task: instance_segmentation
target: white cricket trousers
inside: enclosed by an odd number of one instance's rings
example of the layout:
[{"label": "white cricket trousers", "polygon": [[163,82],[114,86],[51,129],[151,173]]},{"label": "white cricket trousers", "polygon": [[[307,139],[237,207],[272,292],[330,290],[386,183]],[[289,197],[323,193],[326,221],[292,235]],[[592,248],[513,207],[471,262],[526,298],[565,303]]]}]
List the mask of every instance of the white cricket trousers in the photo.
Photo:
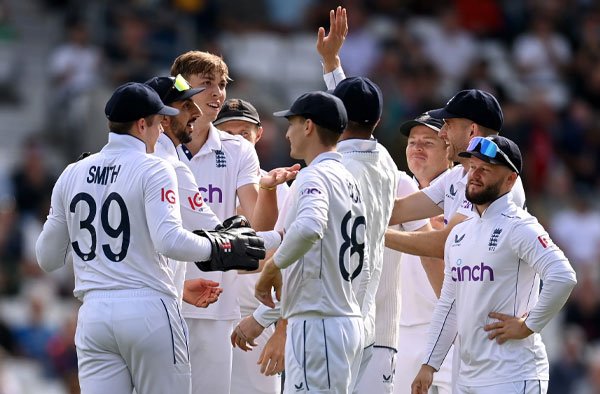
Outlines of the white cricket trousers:
[{"label": "white cricket trousers", "polygon": [[191,375],[187,339],[187,327],[179,312],[179,306],[176,298],[150,289],[128,290],[90,291],[84,297],[84,301],[79,311],[75,340],[77,351],[81,394],[131,394],[134,388],[139,393],[147,394],[184,393],[191,393]]},{"label": "white cricket trousers", "polygon": [[257,363],[266,343],[270,338],[274,331],[274,324],[264,329],[262,333],[255,341],[257,345],[251,351],[245,352],[237,347],[233,349],[233,355],[231,385],[230,394],[279,394],[281,389],[281,379],[279,375],[270,376],[266,376],[260,372],[260,367]]},{"label": "white cricket trousers", "polygon": [[347,394],[352,392],[352,382],[356,380],[363,351],[363,323],[361,317],[327,317],[323,318],[290,318],[288,322],[285,355],[285,369],[286,375],[284,393],[289,394],[308,392],[312,394],[327,393]]},{"label": "white cricket trousers", "polygon": [[386,347],[372,346],[364,350],[371,349],[372,354],[371,359],[368,363],[365,371],[355,388],[354,393],[365,394],[392,394],[394,387],[394,374],[396,359],[396,350]]},{"label": "white cricket trousers", "polygon": [[186,322],[189,328],[190,335],[189,339],[192,374],[192,394],[230,394],[232,367],[232,347],[230,339],[236,320],[217,320],[186,318]]},{"label": "white cricket trousers", "polygon": [[528,380],[524,381],[518,381],[486,386],[465,386],[458,383],[455,386],[455,390],[454,394],[546,394],[548,389],[548,381],[538,380]]},{"label": "white cricket trousers", "polygon": [[[396,369],[394,379],[394,394],[411,394],[411,384],[419,371],[423,362],[424,353],[427,345],[428,335],[428,323],[423,325],[407,326],[400,326],[399,330],[398,351],[396,358]],[[453,348],[452,346],[438,372],[434,373],[432,386],[428,392],[432,394],[452,394],[452,386]]]}]

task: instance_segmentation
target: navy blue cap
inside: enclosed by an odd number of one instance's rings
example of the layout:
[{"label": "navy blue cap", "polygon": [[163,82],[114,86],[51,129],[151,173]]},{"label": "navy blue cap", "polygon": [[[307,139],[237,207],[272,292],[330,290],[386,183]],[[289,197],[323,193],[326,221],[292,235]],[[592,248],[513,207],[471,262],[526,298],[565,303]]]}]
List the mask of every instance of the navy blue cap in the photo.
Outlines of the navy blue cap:
[{"label": "navy blue cap", "polygon": [[333,91],[333,94],[342,100],[346,109],[348,115],[348,119],[354,122],[369,125],[374,124],[381,118],[383,103],[382,93],[379,87],[368,78],[360,77],[349,77],[340,82]]},{"label": "navy blue cap", "polygon": [[459,153],[459,156],[467,158],[474,156],[489,163],[503,165],[520,174],[522,170],[522,156],[517,144],[508,138],[497,135],[493,135],[485,138],[494,142],[504,155],[497,153],[493,158],[486,155],[476,149],[481,149],[478,144],[474,149]]},{"label": "navy blue cap", "polygon": [[413,127],[420,125],[425,126],[433,130],[438,134],[443,126],[443,120],[434,118],[430,116],[428,112],[425,112],[418,117],[412,120],[407,121],[401,124],[400,128],[400,132],[408,137]]},{"label": "navy blue cap", "polygon": [[242,99],[229,99],[224,102],[222,107],[215,120],[212,122],[214,126],[228,121],[239,120],[249,122],[257,125],[261,125],[258,112],[252,104]]},{"label": "navy blue cap", "polygon": [[184,90],[178,90],[175,86],[175,77],[167,76],[161,77],[154,77],[147,81],[145,83],[156,91],[159,95],[163,103],[167,105],[177,101],[184,101],[205,90],[205,88],[188,88]]},{"label": "navy blue cap", "polygon": [[281,111],[272,114],[276,117],[287,117],[296,115],[304,117],[311,120],[318,125],[330,130],[341,134],[347,126],[348,120],[347,113],[343,103],[339,98],[331,94],[320,91],[305,93],[295,100],[289,110]]},{"label": "navy blue cap", "polygon": [[172,116],[179,114],[179,110],[165,105],[156,91],[146,84],[133,82],[130,82],[118,87],[108,101],[105,107],[105,115],[110,121],[123,123],[130,122],[156,114]]},{"label": "navy blue cap", "polygon": [[437,119],[466,118],[480,125],[495,131],[500,131],[504,121],[502,110],[496,98],[491,94],[481,90],[471,89],[461,91],[449,100],[445,107],[429,111],[429,115]]}]

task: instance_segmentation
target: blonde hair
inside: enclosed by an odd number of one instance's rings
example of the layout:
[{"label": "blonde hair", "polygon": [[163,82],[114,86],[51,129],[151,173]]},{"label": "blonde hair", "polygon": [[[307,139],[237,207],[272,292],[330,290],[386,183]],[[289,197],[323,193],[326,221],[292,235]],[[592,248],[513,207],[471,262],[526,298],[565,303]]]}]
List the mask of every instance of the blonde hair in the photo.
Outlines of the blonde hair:
[{"label": "blonde hair", "polygon": [[225,77],[226,80],[230,80],[228,68],[222,57],[207,52],[199,51],[189,51],[182,54],[175,59],[171,67],[170,74],[174,76],[181,74],[184,78],[188,79],[193,75],[212,75],[216,74]]}]

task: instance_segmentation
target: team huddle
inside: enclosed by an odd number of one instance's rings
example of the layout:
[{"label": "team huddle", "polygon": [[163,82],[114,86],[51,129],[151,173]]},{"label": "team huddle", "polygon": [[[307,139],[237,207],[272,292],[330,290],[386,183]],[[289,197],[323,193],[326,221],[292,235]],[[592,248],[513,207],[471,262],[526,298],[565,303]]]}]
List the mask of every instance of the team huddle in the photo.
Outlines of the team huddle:
[{"label": "team huddle", "polygon": [[117,88],[105,106],[109,132],[105,148],[66,167],[52,192],[51,209],[36,246],[39,265],[48,272],[72,262],[75,275],[74,295],[81,301],[75,340],[81,393],[144,394],[150,393],[271,394],[306,392],[327,393],[546,393],[549,379],[548,359],[539,333],[562,308],[576,282],[574,269],[537,220],[525,210],[525,196],[520,177],[524,160],[516,143],[499,135],[503,121],[502,109],[492,94],[475,89],[459,91],[443,108],[433,109],[398,127],[408,139],[407,160],[413,178],[398,170],[388,151],[373,136],[382,114],[383,98],[380,88],[368,78],[345,76],[338,56],[348,30],[345,8],[330,11],[330,30],[319,29],[317,43],[328,91],[307,92],[273,116],[286,118],[290,157],[306,164],[262,171],[254,146],[264,134],[258,111],[247,100],[227,99],[228,67],[220,57],[201,51],[189,51],[174,59],[170,76],[157,76],[143,83],[128,83]]}]

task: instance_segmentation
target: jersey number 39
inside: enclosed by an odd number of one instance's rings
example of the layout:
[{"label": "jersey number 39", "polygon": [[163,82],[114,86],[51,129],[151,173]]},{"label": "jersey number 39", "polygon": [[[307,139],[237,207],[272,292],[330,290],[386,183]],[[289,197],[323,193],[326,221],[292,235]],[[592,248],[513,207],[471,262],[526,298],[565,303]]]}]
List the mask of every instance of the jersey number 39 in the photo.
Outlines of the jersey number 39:
[{"label": "jersey number 39", "polygon": [[[364,261],[364,226],[361,234],[358,230],[360,225],[366,226],[366,221],[364,216],[356,216],[351,226],[350,236],[348,233],[348,224],[352,218],[351,211],[348,211],[343,218],[341,225],[341,234],[344,241],[340,248],[339,255],[339,265],[342,277],[347,281],[351,281],[359,275],[362,269]],[[351,269],[350,262],[346,260],[347,251],[350,247],[349,257],[356,253],[358,254],[359,262],[357,266],[351,274],[347,269]]]},{"label": "jersey number 39", "polygon": [[[127,254],[130,241],[130,222],[127,207],[123,199],[118,193],[112,192],[108,196],[102,205],[100,212],[102,228],[107,235],[112,238],[118,238],[122,235],[122,242],[119,253],[115,253],[108,244],[102,244],[102,251],[108,259],[114,262],[122,261]],[[86,252],[82,251],[78,241],[71,242],[73,250],[83,261],[88,261],[96,258],[97,234],[93,222],[96,215],[97,204],[90,194],[81,192],[75,195],[70,204],[70,212],[75,213],[76,208],[79,203],[84,203],[88,205],[88,216],[83,220],[79,222],[80,228],[89,232],[91,237],[91,241],[90,250]],[[112,227],[109,221],[109,210],[113,201],[117,204],[120,214],[120,222],[116,227]]]}]

